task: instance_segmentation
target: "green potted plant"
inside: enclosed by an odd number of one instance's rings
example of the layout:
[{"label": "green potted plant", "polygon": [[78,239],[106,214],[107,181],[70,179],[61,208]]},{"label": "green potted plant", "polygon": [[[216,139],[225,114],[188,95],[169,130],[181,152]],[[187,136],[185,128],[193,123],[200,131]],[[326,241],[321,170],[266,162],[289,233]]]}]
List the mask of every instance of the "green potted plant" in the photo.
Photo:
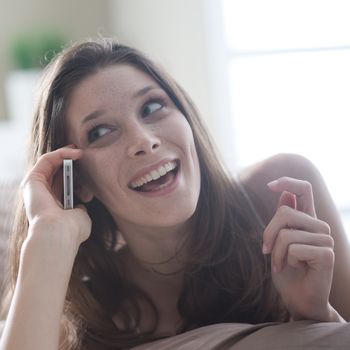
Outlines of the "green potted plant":
[{"label": "green potted plant", "polygon": [[34,91],[42,70],[59,51],[64,47],[65,41],[62,35],[51,31],[38,31],[30,33],[21,33],[15,36],[9,47],[9,52],[13,69],[7,76],[6,83],[7,112],[8,112],[10,121],[30,124],[33,107],[34,97]]},{"label": "green potted plant", "polygon": [[14,67],[21,70],[36,69],[40,69],[46,66],[49,62],[57,53],[61,51],[65,43],[65,41],[61,35],[53,32],[43,32],[39,32],[30,34],[26,33],[20,34],[16,36],[11,44],[10,53]]}]

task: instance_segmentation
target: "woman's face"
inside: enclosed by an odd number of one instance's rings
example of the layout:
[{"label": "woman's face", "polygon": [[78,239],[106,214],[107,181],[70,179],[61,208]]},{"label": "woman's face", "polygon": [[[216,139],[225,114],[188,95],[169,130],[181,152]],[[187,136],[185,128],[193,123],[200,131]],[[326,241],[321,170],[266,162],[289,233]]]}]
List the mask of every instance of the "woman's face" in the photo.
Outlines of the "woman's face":
[{"label": "woman's face", "polygon": [[104,203],[117,222],[121,230],[125,230],[129,227],[173,227],[184,224],[194,213],[198,200],[200,188],[200,171],[192,131],[186,119],[175,106],[169,97],[149,75],[127,64],[120,64],[107,67],[88,77],[75,88],[70,98],[67,114],[67,121],[69,140],[84,150],[84,154],[78,165],[79,181],[82,187],[79,193],[83,200],[88,201],[94,196]]}]

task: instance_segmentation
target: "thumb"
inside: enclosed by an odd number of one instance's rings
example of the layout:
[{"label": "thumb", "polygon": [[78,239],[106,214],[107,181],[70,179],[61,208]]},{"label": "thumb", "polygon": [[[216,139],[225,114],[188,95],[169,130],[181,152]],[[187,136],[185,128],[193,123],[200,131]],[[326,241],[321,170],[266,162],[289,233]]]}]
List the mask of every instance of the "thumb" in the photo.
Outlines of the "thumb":
[{"label": "thumb", "polygon": [[283,191],[279,199],[279,201],[277,207],[278,208],[283,205],[296,209],[297,207],[296,195],[287,191]]}]

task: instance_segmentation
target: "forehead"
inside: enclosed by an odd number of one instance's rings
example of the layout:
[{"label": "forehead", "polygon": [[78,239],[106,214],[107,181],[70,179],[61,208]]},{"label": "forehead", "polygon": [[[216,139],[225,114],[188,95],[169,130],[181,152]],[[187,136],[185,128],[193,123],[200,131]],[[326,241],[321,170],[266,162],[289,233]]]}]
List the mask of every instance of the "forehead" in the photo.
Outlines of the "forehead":
[{"label": "forehead", "polygon": [[81,94],[90,94],[93,96],[100,96],[112,94],[114,95],[127,95],[127,94],[143,87],[146,85],[158,85],[147,73],[127,64],[116,64],[101,69],[81,81],[73,90],[71,97],[71,101],[76,97],[80,97]]}]

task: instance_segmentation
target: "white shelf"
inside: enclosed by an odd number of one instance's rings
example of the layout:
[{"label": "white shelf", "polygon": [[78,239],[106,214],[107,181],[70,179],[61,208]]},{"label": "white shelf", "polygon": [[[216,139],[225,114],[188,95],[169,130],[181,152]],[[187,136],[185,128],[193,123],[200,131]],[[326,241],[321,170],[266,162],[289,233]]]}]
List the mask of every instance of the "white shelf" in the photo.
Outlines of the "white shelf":
[{"label": "white shelf", "polygon": [[18,123],[6,122],[0,122],[0,181],[3,182],[11,181],[21,179],[24,175],[26,163],[27,143],[29,133],[27,128]]}]

